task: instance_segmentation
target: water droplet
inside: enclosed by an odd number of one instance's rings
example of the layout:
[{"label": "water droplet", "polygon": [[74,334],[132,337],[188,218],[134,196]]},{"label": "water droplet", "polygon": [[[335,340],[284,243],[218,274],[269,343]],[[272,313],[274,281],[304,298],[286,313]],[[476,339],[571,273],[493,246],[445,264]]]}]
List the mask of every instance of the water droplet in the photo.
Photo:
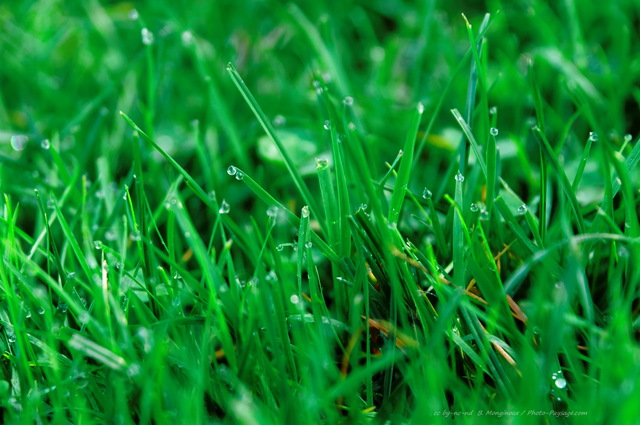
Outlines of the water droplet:
[{"label": "water droplet", "polygon": [[276,281],[277,279],[277,275],[274,270],[270,270],[265,277],[266,280],[270,282]]},{"label": "water droplet", "polygon": [[181,300],[180,296],[177,296],[172,299],[172,306],[176,307],[180,306],[181,302]]},{"label": "water droplet", "polygon": [[43,308],[42,306],[38,308],[37,312],[39,315],[43,315],[45,312],[44,306]]},{"label": "water droplet", "polygon": [[74,280],[76,276],[76,273],[74,272],[70,272],[67,276],[67,280]]},{"label": "water droplet", "polygon": [[82,311],[78,316],[79,323],[86,324],[90,321],[91,317],[90,314],[85,311]]},{"label": "water droplet", "polygon": [[185,231],[184,234],[185,238],[189,238],[191,237],[191,233],[189,231]]},{"label": "water droplet", "polygon": [[422,196],[425,199],[431,199],[433,195],[433,194],[429,189],[425,188],[423,191]]},{"label": "water droplet", "polygon": [[491,115],[495,115],[497,112],[497,108],[496,106],[492,106],[489,110],[489,114]]},{"label": "water droplet", "polygon": [[98,240],[96,240],[95,242],[94,240],[94,245],[95,249],[99,250],[103,248],[103,244],[102,241]]},{"label": "water droplet", "polygon": [[625,134],[624,137],[624,142],[627,143],[631,142],[632,138],[632,135],[630,134]]},{"label": "water droplet", "polygon": [[12,146],[14,150],[19,151],[23,150],[26,146],[28,142],[28,137],[24,135],[15,135],[11,137],[11,146]]},{"label": "water droplet", "polygon": [[328,160],[323,158],[316,158],[316,165],[317,169],[325,169],[328,165]]},{"label": "water droplet", "polygon": [[361,203],[360,207],[358,208],[361,210],[366,211],[368,207],[369,206],[365,203]]},{"label": "water droplet", "polygon": [[139,14],[137,10],[135,9],[131,9],[128,14],[129,19],[134,21],[138,19],[139,19]]},{"label": "water droplet", "polygon": [[564,389],[567,385],[567,381],[562,377],[557,377],[557,378],[554,383],[556,387],[560,389]]},{"label": "water droplet", "polygon": [[309,217],[310,213],[309,208],[308,206],[304,206],[301,211],[301,215],[304,219],[305,218]]},{"label": "water droplet", "polygon": [[278,213],[278,207],[274,205],[273,205],[269,207],[268,207],[266,212],[267,216],[274,219],[277,217]]},{"label": "water droplet", "polygon": [[50,149],[50,141],[47,139],[43,139],[41,142],[41,147],[46,150]]},{"label": "water droplet", "polygon": [[242,171],[238,170],[235,175],[236,180],[240,181],[241,180],[244,178],[244,173]]},{"label": "water droplet", "polygon": [[135,230],[132,232],[131,232],[130,236],[129,236],[132,241],[140,241],[141,239],[141,235],[139,231]]},{"label": "water droplet", "polygon": [[498,136],[499,132],[499,130],[497,128],[493,127],[490,130],[490,134],[495,137],[496,136]]},{"label": "water droplet", "polygon": [[343,277],[336,277],[336,280],[342,283],[347,285],[348,286],[353,286],[353,283],[351,282],[347,279]]},{"label": "water droplet", "polygon": [[517,210],[519,214],[525,214],[528,210],[528,208],[526,204],[523,204],[519,206]]},{"label": "water droplet", "polygon": [[325,120],[323,126],[324,129],[328,131],[329,129],[330,131],[331,125],[331,124],[329,120]]},{"label": "water droplet", "polygon": [[354,131],[356,130],[356,126],[355,123],[351,122],[348,123],[348,128],[350,131]]},{"label": "water droplet", "polygon": [[58,304],[57,308],[62,314],[66,314],[68,310],[68,305],[65,303],[62,303]]},{"label": "water droplet", "polygon": [[282,252],[284,250],[285,244],[279,244],[276,246],[276,250],[279,252]]},{"label": "water droplet", "polygon": [[629,251],[626,247],[622,246],[619,246],[617,250],[617,256],[622,259],[625,259],[629,257]]},{"label": "water droplet", "polygon": [[282,115],[276,115],[273,120],[273,125],[276,127],[281,127],[285,125],[286,123],[286,118]]},{"label": "water droplet", "polygon": [[237,171],[238,171],[236,167],[232,165],[228,167],[227,172],[228,175],[232,176],[236,175]]},{"label": "water droplet", "polygon": [[590,132],[589,135],[589,140],[592,142],[597,142],[598,140],[598,136],[596,132]]},{"label": "water droplet", "polygon": [[220,206],[219,211],[220,214],[228,214],[230,210],[230,206],[223,198],[223,200]]},{"label": "water droplet", "polygon": [[109,241],[115,241],[117,238],[117,234],[116,232],[112,230],[109,230],[105,232],[105,239],[107,239]]},{"label": "water droplet", "polygon": [[464,182],[465,178],[459,171],[455,176],[455,181],[460,183]]},{"label": "water droplet", "polygon": [[472,203],[470,206],[470,210],[475,213],[479,211],[479,207],[476,203]]},{"label": "water droplet", "polygon": [[347,96],[342,100],[343,104],[347,106],[351,106],[354,104],[354,100],[353,97],[349,96]]},{"label": "water droplet", "polygon": [[299,296],[294,294],[290,296],[290,302],[293,304],[298,304],[300,300]]},{"label": "water droplet", "polygon": [[424,106],[420,101],[417,106],[417,110],[419,114],[423,114],[424,112]]},{"label": "water droplet", "polygon": [[153,33],[146,28],[142,28],[141,31],[142,43],[145,45],[149,45],[153,44],[154,40],[154,36]]},{"label": "water droplet", "polygon": [[189,32],[187,29],[187,31],[183,31],[181,34],[181,39],[184,46],[189,46],[193,43],[194,37],[190,30]]},{"label": "water droplet", "polygon": [[313,247],[313,243],[311,241],[307,241],[305,244],[306,249],[307,248],[311,248]]},{"label": "water droplet", "polygon": [[32,311],[29,309],[28,308],[25,312],[25,318],[28,319],[32,317]]},{"label": "water droplet", "polygon": [[9,334],[7,338],[8,342],[11,343],[15,343],[17,339],[16,338],[15,334]]}]

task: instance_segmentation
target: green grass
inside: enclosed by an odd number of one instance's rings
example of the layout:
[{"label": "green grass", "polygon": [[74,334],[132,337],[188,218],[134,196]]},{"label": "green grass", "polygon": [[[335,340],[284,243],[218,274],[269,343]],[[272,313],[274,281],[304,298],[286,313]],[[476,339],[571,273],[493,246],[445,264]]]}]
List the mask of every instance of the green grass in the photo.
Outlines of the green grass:
[{"label": "green grass", "polygon": [[529,424],[638,423],[636,402],[640,397],[640,225],[638,218],[640,139],[640,50],[636,42],[640,8],[634,1],[591,2],[397,2],[151,2],[138,6],[128,2],[38,0],[0,3],[0,351],[0,422],[11,424],[347,424],[500,423]]}]

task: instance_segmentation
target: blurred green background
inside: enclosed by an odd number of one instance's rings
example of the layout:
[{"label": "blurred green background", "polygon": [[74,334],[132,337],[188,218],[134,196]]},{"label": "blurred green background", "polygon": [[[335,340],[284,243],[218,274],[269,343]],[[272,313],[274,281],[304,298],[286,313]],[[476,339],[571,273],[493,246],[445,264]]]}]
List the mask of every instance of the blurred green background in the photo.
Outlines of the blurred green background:
[{"label": "blurred green background", "polygon": [[[118,177],[129,171],[131,160],[126,124],[117,116],[120,109],[135,119],[171,153],[187,164],[194,156],[194,130],[203,136],[210,165],[208,180],[222,194],[221,172],[228,164],[241,162],[260,173],[271,173],[256,142],[263,132],[226,74],[225,64],[233,62],[269,116],[291,131],[305,130],[301,136],[314,142],[316,152],[325,149],[320,143],[323,122],[311,84],[316,71],[328,78],[334,95],[353,97],[373,148],[371,160],[381,165],[395,156],[403,141],[396,129],[408,127],[406,109],[422,100],[429,114],[469,45],[461,12],[477,27],[485,12],[495,15],[488,32],[487,78],[490,84],[490,105],[499,108],[498,128],[526,142],[534,115],[526,70],[529,59],[535,59],[543,99],[549,106],[548,129],[551,140],[561,132],[565,122],[577,109],[572,99],[577,86],[588,97],[601,129],[617,138],[640,131],[638,110],[640,63],[637,40],[638,8],[635,1],[618,1],[595,5],[581,0],[552,3],[524,1],[453,2],[305,2],[295,5],[273,1],[225,2],[66,2],[45,0],[3,3],[0,7],[1,96],[0,101],[0,130],[2,155],[18,162],[5,160],[2,172],[2,191],[13,193],[11,182],[18,176],[21,182],[34,178],[42,158],[33,147],[43,139],[58,140],[63,159],[94,177],[96,158],[105,156]],[[469,72],[466,68],[455,77],[433,131],[438,135],[456,124],[448,109],[464,109]],[[565,142],[568,156],[578,154],[592,125],[579,118]],[[18,154],[10,151],[10,137],[17,134],[28,135],[30,148]],[[143,27],[152,33],[153,45],[144,46],[141,34]],[[420,177],[427,187],[436,184],[434,173]],[[324,50],[309,38],[316,35],[325,41]],[[454,146],[458,141],[452,136],[441,143]],[[435,162],[442,161],[436,149]]]}]

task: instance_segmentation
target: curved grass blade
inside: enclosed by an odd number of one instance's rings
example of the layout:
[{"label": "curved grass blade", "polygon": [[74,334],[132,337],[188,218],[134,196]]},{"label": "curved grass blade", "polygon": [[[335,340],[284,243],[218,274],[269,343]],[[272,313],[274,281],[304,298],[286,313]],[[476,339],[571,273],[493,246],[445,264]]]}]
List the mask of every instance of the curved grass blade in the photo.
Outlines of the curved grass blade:
[{"label": "curved grass blade", "polygon": [[314,214],[321,217],[323,212],[318,209],[316,202],[303,179],[284,146],[277,135],[269,119],[268,119],[251,92],[233,65],[229,62],[227,69],[232,80],[244,98],[266,133],[276,146],[283,159],[296,187],[306,203]]}]

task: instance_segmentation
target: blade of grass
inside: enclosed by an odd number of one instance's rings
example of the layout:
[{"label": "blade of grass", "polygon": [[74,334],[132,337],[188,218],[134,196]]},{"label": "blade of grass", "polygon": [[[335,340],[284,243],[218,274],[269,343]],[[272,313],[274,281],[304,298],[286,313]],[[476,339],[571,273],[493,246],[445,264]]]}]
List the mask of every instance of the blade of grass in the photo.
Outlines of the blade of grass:
[{"label": "blade of grass", "polygon": [[397,223],[401,213],[402,207],[409,182],[413,159],[415,143],[420,122],[424,109],[423,105],[419,103],[414,114],[412,122],[405,143],[399,170],[391,200],[388,219],[390,223]]},{"label": "blade of grass", "polygon": [[284,146],[277,135],[270,121],[266,116],[250,91],[233,65],[234,64],[228,63],[227,70],[232,80],[251,109],[266,133],[276,146],[279,152],[282,156],[289,173],[293,180],[296,187],[313,214],[321,217],[322,213],[318,208],[315,198],[311,194],[311,193]]},{"label": "blade of grass", "polygon": [[452,109],[451,111],[454,117],[459,124],[465,135],[467,139],[470,143],[475,155],[478,162],[486,179],[488,178],[487,167],[483,156],[480,151],[481,149],[475,138],[469,125],[465,120],[457,109]]}]

